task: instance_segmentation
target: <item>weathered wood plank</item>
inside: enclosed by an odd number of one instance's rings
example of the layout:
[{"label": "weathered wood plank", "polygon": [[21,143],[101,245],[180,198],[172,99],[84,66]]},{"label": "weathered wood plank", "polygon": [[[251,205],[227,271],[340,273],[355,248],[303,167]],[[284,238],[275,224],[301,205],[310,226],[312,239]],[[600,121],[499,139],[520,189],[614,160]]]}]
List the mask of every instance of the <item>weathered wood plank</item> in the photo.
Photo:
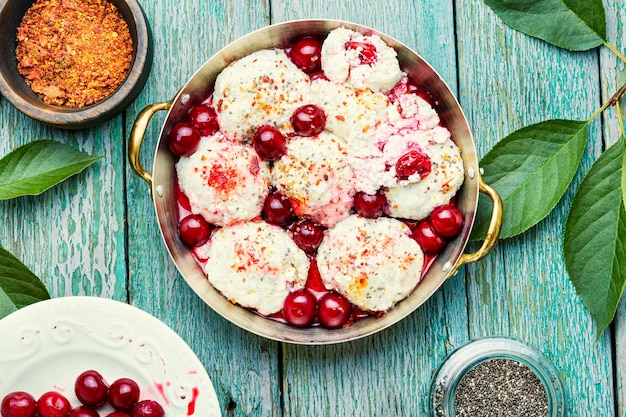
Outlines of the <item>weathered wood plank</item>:
[{"label": "weathered wood plank", "polygon": [[[421,416],[427,413],[426,402],[430,380],[434,371],[451,349],[467,341],[467,321],[464,279],[460,275],[449,282],[416,312],[391,328],[365,339],[333,346],[321,347],[283,346],[284,391],[285,415],[297,417],[316,416]],[[368,26],[392,36],[417,51],[441,74],[453,91],[456,91],[456,69],[452,2],[430,1],[359,2],[332,1],[328,2],[302,1],[292,4],[275,1],[272,5],[272,23],[303,18],[325,18],[345,20]]]},{"label": "weathered wood plank", "polygon": [[[278,376],[277,344],[254,336],[231,324],[211,310],[192,292],[171,261],[161,238],[147,184],[127,167],[128,209],[129,294],[131,303],[151,313],[169,325],[191,346],[207,369],[219,398],[223,416],[280,416],[280,387]],[[142,2],[154,35],[154,65],[146,87],[138,99],[127,111],[126,131],[129,132],[135,117],[145,105],[171,99],[177,91],[209,57],[231,41],[267,23],[268,10],[266,3],[245,1],[211,2],[186,0],[179,2]],[[144,167],[151,171],[153,155],[165,113],[153,117],[144,139],[142,157]]]},{"label": "weathered wood plank", "polygon": [[93,155],[101,155],[105,157],[78,175],[71,178],[39,196],[18,198],[13,200],[0,202],[0,216],[3,220],[0,224],[0,244],[19,258],[38,276],[42,279],[52,296],[91,295],[126,300],[126,264],[124,245],[124,217],[125,209],[123,179],[125,151],[124,147],[121,116],[94,129],[77,131],[66,131],[50,128],[23,115],[2,98],[0,104],[0,155],[5,155],[19,146],[41,138],[53,139],[72,146]]},{"label": "weathered wood plank", "polygon": [[[500,242],[495,254],[477,265],[469,267],[468,296],[471,338],[492,335],[510,335],[537,347],[556,363],[564,380],[572,415],[612,416],[611,341],[607,331],[596,343],[594,326],[589,314],[580,301],[567,277],[560,249],[564,222],[576,187],[572,187],[547,219],[518,238]],[[482,156],[500,138],[525,125],[551,118],[588,119],[599,106],[599,77],[597,52],[571,53],[516,32],[505,26],[480,0],[462,0],[457,2],[457,37],[459,41],[459,71],[461,103],[466,110]],[[577,185],[602,147],[600,124],[597,120],[591,125],[589,144],[581,169],[574,181]]]}]

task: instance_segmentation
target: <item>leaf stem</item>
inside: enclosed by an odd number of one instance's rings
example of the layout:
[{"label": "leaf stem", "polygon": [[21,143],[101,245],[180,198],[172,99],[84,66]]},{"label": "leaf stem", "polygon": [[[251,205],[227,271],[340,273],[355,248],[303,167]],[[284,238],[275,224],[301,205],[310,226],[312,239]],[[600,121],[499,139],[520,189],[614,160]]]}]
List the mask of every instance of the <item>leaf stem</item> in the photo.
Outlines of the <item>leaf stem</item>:
[{"label": "leaf stem", "polygon": [[[624,94],[626,94],[626,84],[624,84],[619,90],[592,115],[587,121],[592,121],[597,117],[605,110],[610,106],[617,106],[619,101]],[[621,118],[621,113],[617,112],[619,113]]]},{"label": "leaf stem", "polygon": [[624,124],[624,122],[621,111],[619,101],[617,101],[615,105],[617,114],[618,121],[620,128],[621,135],[623,139],[623,141],[626,141],[626,132]]},{"label": "leaf stem", "polygon": [[626,56],[623,55],[617,48],[607,41],[604,44],[622,61],[625,63],[626,63]]}]

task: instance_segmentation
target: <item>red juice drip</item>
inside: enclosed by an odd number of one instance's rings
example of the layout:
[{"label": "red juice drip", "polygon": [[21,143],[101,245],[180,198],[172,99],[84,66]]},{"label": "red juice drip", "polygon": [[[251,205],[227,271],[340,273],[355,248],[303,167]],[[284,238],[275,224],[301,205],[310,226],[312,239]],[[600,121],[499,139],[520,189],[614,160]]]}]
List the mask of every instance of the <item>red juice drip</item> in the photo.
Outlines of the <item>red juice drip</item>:
[{"label": "red juice drip", "polygon": [[192,392],[192,397],[188,405],[187,410],[187,416],[192,416],[195,412],[195,408],[197,399],[199,396],[199,390],[197,387],[193,387]]}]

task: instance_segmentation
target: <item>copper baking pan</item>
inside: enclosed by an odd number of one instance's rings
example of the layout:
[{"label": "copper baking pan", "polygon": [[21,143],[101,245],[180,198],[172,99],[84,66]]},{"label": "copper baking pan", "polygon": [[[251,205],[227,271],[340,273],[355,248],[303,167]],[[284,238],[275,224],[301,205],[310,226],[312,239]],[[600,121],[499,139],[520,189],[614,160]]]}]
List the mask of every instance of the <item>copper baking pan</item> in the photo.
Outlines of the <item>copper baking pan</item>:
[{"label": "copper baking pan", "polygon": [[[463,264],[477,261],[488,254],[498,239],[502,218],[502,203],[497,193],[483,181],[480,174],[474,141],[461,107],[444,81],[418,54],[393,38],[367,27],[347,22],[332,20],[297,20],[269,26],[251,33],[228,45],[206,61],[171,100],[148,105],[137,117],[131,133],[128,152],[131,165],[138,175],[149,183],[159,225],[166,247],[181,274],[196,294],[218,313],[240,327],[258,335],[278,341],[305,344],[325,344],[349,341],[375,333],[396,323],[416,310]],[[249,310],[233,304],[213,288],[189,249],[179,239],[177,229],[178,217],[174,170],[176,159],[167,147],[167,134],[174,124],[182,120],[190,109],[210,96],[217,74],[230,63],[256,50],[291,45],[306,35],[323,38],[333,29],[344,26],[366,34],[377,34],[396,50],[401,67],[408,74],[411,81],[429,92],[438,103],[437,107],[442,123],[451,131],[453,140],[461,149],[465,165],[464,185],[457,195],[456,205],[464,212],[464,226],[459,236],[452,240],[431,266],[413,293],[382,316],[357,320],[352,326],[331,330],[320,327],[298,328],[262,317]],[[474,221],[480,191],[493,201],[493,210],[488,233],[481,247],[474,253],[464,253]],[[160,133],[151,174],[140,164],[140,150],[147,126],[153,115],[160,111],[168,111]]]}]

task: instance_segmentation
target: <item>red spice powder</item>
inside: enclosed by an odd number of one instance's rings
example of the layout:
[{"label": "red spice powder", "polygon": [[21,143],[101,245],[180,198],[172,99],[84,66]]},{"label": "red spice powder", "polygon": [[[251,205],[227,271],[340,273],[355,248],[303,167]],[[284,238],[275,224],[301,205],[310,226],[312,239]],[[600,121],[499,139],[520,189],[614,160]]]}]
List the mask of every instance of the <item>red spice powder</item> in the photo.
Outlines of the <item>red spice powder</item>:
[{"label": "red spice powder", "polygon": [[24,16],[17,32],[17,42],[16,55],[18,62],[18,71],[25,77],[26,84],[48,104],[76,108],[90,105],[99,102],[113,93],[123,81],[130,66],[133,51],[132,40],[127,24],[115,6],[105,0],[36,0]]}]

